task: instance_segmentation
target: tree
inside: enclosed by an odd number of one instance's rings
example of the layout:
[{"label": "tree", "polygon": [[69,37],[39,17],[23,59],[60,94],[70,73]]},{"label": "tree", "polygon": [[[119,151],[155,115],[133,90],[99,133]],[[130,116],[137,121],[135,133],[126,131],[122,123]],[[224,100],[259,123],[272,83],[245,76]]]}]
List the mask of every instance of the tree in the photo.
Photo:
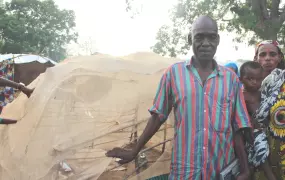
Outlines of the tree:
[{"label": "tree", "polygon": [[47,56],[55,60],[59,60],[65,56],[66,52],[64,46],[72,41],[76,41],[78,36],[77,32],[74,32],[75,22],[75,15],[73,11],[69,10],[60,10],[53,0],[27,0],[23,1],[13,0],[5,4],[0,10],[0,30],[1,36],[5,43],[0,51],[3,53],[32,53]]},{"label": "tree", "polygon": [[[278,40],[282,43],[285,43],[285,27],[282,26],[285,20],[285,5],[279,0],[178,0],[178,2],[171,11],[170,16],[173,24],[162,26],[159,30],[156,37],[157,41],[155,45],[152,48],[154,52],[164,55],[168,55],[174,57],[180,54],[186,54],[190,47],[187,41],[187,35],[189,32],[194,19],[201,15],[208,14],[219,22],[220,30],[225,30],[236,33],[235,41],[238,42],[247,41],[249,45],[255,44],[257,40],[264,39]],[[128,6],[131,10],[131,1]]]},{"label": "tree", "polygon": [[80,43],[79,44],[80,49],[85,52],[83,53],[86,55],[91,55],[96,52],[95,43],[95,42],[90,36],[87,40],[83,41]]}]

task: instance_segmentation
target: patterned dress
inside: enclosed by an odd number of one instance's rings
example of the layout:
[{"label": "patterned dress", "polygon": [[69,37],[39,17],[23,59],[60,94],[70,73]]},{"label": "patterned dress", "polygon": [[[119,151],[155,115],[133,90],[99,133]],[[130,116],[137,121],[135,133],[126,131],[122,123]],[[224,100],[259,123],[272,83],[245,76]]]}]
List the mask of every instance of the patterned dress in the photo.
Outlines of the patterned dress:
[{"label": "patterned dress", "polygon": [[[1,62],[0,63],[0,77],[13,81],[14,79],[14,61],[11,59],[7,59],[9,60],[5,60]],[[14,95],[15,93],[13,88],[9,87],[0,87],[0,115],[2,111],[4,106],[6,106],[6,105],[14,100]]]},{"label": "patterned dress", "polygon": [[[268,125],[268,130],[270,149],[271,152],[270,157],[270,161],[273,167],[273,171],[277,178],[281,177],[281,179],[285,180],[285,70],[275,69],[263,82],[261,90],[261,105],[256,114],[255,113],[255,117],[259,122],[259,123]],[[256,179],[263,180],[265,178],[261,176]]]}]

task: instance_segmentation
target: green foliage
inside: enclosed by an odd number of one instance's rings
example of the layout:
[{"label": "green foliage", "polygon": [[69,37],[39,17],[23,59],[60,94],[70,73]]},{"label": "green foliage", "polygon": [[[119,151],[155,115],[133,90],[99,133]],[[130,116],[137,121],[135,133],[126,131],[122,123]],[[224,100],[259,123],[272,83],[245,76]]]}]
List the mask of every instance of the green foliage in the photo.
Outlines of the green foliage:
[{"label": "green foliage", "polygon": [[[225,15],[223,14],[229,10],[229,2],[224,5],[221,4],[222,2],[215,0],[205,0],[201,1],[197,0],[198,1],[190,0],[179,0],[177,4],[173,8],[170,14],[170,17],[172,21],[172,24],[167,26],[162,26],[158,32],[156,38],[157,41],[153,47],[151,47],[154,52],[163,55],[167,55],[173,57],[175,57],[180,54],[187,54],[190,48],[191,42],[192,41],[188,42],[188,34],[190,33],[191,25],[196,17],[200,15],[208,15],[217,18]],[[225,24],[220,22],[220,29],[225,29]]]},{"label": "green foliage", "polygon": [[63,47],[69,42],[77,40],[78,34],[73,30],[75,26],[75,15],[73,11],[69,10],[60,10],[55,4],[53,0],[27,0],[23,1],[13,0],[10,2],[5,4],[3,8],[0,9],[0,30],[1,36],[4,41],[3,47],[0,49],[1,53],[31,53],[44,55],[56,60],[60,60],[66,52]]},{"label": "green foliage", "polygon": [[[159,30],[156,37],[157,42],[152,48],[154,52],[164,55],[167,55],[175,57],[179,54],[186,54],[192,43],[188,44],[186,36],[190,33],[191,25],[196,18],[201,15],[208,15],[217,20],[220,30],[236,33],[235,42],[247,42],[251,45],[262,39],[267,39],[278,40],[285,44],[285,28],[283,25],[285,18],[285,7],[282,7],[280,0],[178,0],[178,2],[171,11],[170,16],[172,24],[166,26],[162,26]],[[127,0],[129,9],[132,6],[129,4],[135,0]]]}]

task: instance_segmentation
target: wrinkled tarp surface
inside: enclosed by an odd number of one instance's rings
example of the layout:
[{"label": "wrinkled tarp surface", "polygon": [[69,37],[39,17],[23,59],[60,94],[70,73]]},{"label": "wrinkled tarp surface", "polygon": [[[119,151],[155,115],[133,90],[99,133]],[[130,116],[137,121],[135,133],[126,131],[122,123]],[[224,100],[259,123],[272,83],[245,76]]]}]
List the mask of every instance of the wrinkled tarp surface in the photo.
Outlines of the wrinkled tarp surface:
[{"label": "wrinkled tarp surface", "polygon": [[[114,159],[105,157],[105,152],[116,146],[123,147],[129,142],[131,134],[137,127],[139,136],[145,126],[149,116],[147,109],[151,106],[163,69],[180,60],[161,57],[153,53],[136,53],[123,57],[114,57],[106,55],[83,56],[72,58],[49,69],[28,86],[36,88],[29,100],[22,94],[10,104],[5,107],[1,116],[6,118],[17,119],[18,123],[14,125],[0,126],[0,179],[7,180],[60,180],[64,179],[79,180],[90,179],[94,180],[99,178],[101,174],[115,164]],[[165,153],[151,167],[131,179],[141,178],[145,179],[169,172],[169,153],[171,149],[171,143],[168,143]],[[161,130],[152,138],[148,144],[150,146],[163,141],[164,134]],[[167,138],[171,138],[174,130],[170,127],[167,131]],[[172,128],[173,120],[171,114],[167,124]]]}]

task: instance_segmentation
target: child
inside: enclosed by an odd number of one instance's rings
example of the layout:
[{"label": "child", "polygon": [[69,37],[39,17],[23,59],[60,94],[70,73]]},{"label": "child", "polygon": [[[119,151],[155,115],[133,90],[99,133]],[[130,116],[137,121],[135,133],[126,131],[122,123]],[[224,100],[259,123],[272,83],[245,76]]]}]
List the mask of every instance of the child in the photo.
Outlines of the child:
[{"label": "child", "polygon": [[246,143],[246,147],[248,152],[248,157],[249,163],[256,167],[261,167],[264,173],[268,180],[276,180],[273,173],[268,161],[269,151],[269,147],[266,135],[264,132],[262,127],[258,124],[256,120],[252,118],[255,111],[259,108],[261,99],[261,94],[259,90],[263,79],[263,69],[260,64],[256,62],[251,61],[243,64],[240,68],[240,79],[244,87],[243,92],[248,112],[251,118],[251,122],[253,126],[253,136],[250,131],[245,132]]}]

